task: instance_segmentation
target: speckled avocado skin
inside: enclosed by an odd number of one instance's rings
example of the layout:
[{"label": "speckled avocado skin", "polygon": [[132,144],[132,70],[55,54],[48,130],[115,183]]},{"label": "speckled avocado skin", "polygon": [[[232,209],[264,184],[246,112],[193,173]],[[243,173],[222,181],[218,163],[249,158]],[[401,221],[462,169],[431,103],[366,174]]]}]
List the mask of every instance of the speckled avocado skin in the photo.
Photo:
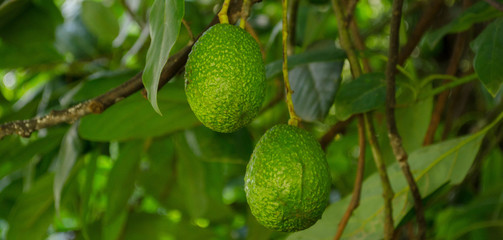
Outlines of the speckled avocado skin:
[{"label": "speckled avocado skin", "polygon": [[185,90],[190,107],[200,121],[207,127],[215,131],[226,133],[234,132],[250,123],[257,114],[264,99],[265,85],[265,70],[259,46],[249,33],[236,26],[228,24],[217,24],[206,31],[194,45],[189,55],[185,68]]},{"label": "speckled avocado skin", "polygon": [[316,139],[306,131],[297,127],[282,124],[275,126],[266,132],[258,142],[248,163],[245,178],[245,190],[248,203],[252,213],[261,224],[268,228],[278,231],[290,232],[302,230],[311,226],[320,218],[328,203],[331,179],[325,155]]}]

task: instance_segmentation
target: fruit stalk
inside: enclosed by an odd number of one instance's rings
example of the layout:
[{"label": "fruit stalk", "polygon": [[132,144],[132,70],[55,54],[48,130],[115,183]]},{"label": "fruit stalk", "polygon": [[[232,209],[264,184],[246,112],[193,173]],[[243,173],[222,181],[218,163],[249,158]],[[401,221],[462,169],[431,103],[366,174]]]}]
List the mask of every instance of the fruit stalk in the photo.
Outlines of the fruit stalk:
[{"label": "fruit stalk", "polygon": [[218,17],[221,24],[228,23],[229,23],[229,21],[227,13],[229,7],[230,1],[231,0],[224,0],[223,6],[222,7],[218,14]]},{"label": "fruit stalk", "polygon": [[246,19],[248,18],[250,9],[250,1],[248,0],[244,0],[242,6],[241,16],[241,20],[239,26],[240,28],[245,29],[246,25]]},{"label": "fruit stalk", "polygon": [[286,90],[286,100],[289,112],[290,118],[287,124],[294,126],[298,126],[300,119],[295,112],[293,103],[292,99],[292,95],[293,91],[291,89],[288,76],[288,53],[287,55],[288,47],[287,43],[288,39],[288,18],[287,20],[288,0],[282,0],[282,33],[283,55],[283,64],[282,68],[284,81]]}]

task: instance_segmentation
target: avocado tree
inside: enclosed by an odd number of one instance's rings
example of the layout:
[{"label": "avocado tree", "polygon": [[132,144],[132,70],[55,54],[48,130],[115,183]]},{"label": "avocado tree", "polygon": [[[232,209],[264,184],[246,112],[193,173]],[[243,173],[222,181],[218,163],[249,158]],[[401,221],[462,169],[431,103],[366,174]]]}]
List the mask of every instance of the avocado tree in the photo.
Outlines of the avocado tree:
[{"label": "avocado tree", "polygon": [[17,240],[58,239],[112,240],[151,239],[497,239],[503,237],[503,126],[503,0],[281,0],[196,0],[0,0],[0,239]]}]

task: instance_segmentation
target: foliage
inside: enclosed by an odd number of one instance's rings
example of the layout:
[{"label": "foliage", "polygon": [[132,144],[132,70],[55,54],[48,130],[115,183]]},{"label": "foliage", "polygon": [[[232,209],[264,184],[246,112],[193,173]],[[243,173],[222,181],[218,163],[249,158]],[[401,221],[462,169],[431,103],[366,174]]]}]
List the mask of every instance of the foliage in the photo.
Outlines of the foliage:
[{"label": "foliage", "polygon": [[[340,46],[334,13],[330,2],[299,0],[292,56],[288,57],[295,109],[302,120],[302,127],[319,139],[329,133],[330,140],[325,150],[332,179],[330,202],[321,219],[310,229],[290,234],[269,230],[259,224],[249,210],[244,191],[244,177],[247,163],[258,139],[274,125],[288,122],[288,109],[283,101],[281,30],[281,1],[263,1],[252,6],[248,22],[263,51],[266,67],[266,96],[258,116],[245,128],[230,134],[216,133],[201,125],[190,109],[184,90],[183,70],[159,90],[159,77],[167,59],[188,45],[193,36],[182,22],[182,17],[195,37],[201,34],[220,8],[223,1],[135,0],[18,0],[0,2],[0,123],[42,116],[54,110],[60,110],[103,94],[125,82],[142,70],[146,92],[140,91],[114,104],[103,113],[90,115],[69,124],[62,124],[37,131],[28,138],[11,135],[0,140],[0,239],[84,239],[88,240],[143,239],[332,239],[351,197],[359,151],[356,121],[350,122],[342,131],[330,137],[330,128],[356,114],[368,112],[372,119],[394,192],[393,213],[395,227],[401,229],[414,219],[411,195],[389,144],[385,119],[385,70],[391,0],[360,0],[356,6],[354,16],[364,40],[365,50],[356,53],[369,61],[372,71],[353,80],[344,50]],[[502,235],[503,130],[501,126],[503,67],[503,13],[484,1],[474,1],[472,6],[463,6],[463,1],[449,1],[449,4],[426,31],[412,55],[399,70],[397,81],[397,124],[425,205],[429,239],[496,239]],[[383,231],[382,190],[370,147],[367,146],[363,188],[360,205],[353,214],[343,235],[344,239],[380,239]],[[428,1],[406,0],[400,35],[402,47],[411,39]],[[454,48],[458,33],[465,37],[464,50],[455,64],[457,71],[451,76],[445,76],[451,56],[459,50]],[[441,117],[432,146],[421,146],[432,117]],[[435,111],[439,93],[448,90],[445,110],[441,114]]]}]

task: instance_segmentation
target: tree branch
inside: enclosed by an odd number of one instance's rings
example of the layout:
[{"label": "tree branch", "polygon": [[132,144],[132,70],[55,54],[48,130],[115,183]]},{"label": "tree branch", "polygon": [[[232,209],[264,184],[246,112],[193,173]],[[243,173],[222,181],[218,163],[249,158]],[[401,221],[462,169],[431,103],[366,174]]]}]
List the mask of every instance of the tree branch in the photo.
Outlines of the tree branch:
[{"label": "tree branch", "polygon": [[333,140],[336,135],[343,132],[346,127],[351,123],[354,118],[354,116],[353,116],[348,119],[344,121],[337,122],[337,124],[333,125],[320,139],[319,141],[322,148],[325,151],[328,146]]},{"label": "tree branch", "polygon": [[408,156],[402,145],[402,140],[398,132],[394,113],[395,101],[395,80],[396,68],[398,60],[399,36],[399,32],[402,10],[403,0],[394,0],[392,7],[392,17],[390,25],[390,38],[388,60],[386,68],[386,116],[388,128],[388,135],[393,152],[400,166],[412,193],[418,226],[418,235],[419,239],[425,239],[426,233],[426,222],[424,217],[424,213],[421,196],[416,183],[410,169],[408,162]]},{"label": "tree branch", "polygon": [[[64,123],[71,123],[89,114],[100,114],[114,104],[142,89],[143,89],[142,76],[142,71],[130,79],[117,87],[102,95],[78,104],[66,109],[58,111],[53,111],[46,115],[41,117],[36,117],[31,119],[14,121],[0,125],[0,139],[8,135],[16,134],[23,137],[29,137],[35,131]],[[160,76],[159,89],[163,86],[182,69],[186,62],[189,53],[193,44],[190,44],[169,58],[164,67]],[[233,0],[229,10],[229,19],[234,23],[238,18],[240,13],[242,1],[238,0]],[[215,16],[211,23],[205,28],[207,29],[218,22],[218,18]],[[261,0],[252,0],[251,3],[252,4]]]},{"label": "tree branch", "polygon": [[503,11],[503,3],[499,2],[495,0],[484,0],[493,7],[500,11]]},{"label": "tree branch", "polygon": [[348,206],[344,215],[339,223],[336,235],[333,240],[337,240],[341,238],[345,228],[353,212],[359,205],[363,178],[365,163],[365,143],[364,122],[363,115],[360,114],[358,117],[358,125],[359,147],[359,152],[358,165],[351,201]]},{"label": "tree branch", "polygon": [[413,51],[421,39],[423,35],[429,28],[436,18],[437,14],[444,4],[444,0],[432,0],[425,5],[425,13],[423,13],[421,18],[414,28],[414,30],[409,37],[407,43],[401,49],[398,61],[398,65],[403,65],[407,59]]}]

